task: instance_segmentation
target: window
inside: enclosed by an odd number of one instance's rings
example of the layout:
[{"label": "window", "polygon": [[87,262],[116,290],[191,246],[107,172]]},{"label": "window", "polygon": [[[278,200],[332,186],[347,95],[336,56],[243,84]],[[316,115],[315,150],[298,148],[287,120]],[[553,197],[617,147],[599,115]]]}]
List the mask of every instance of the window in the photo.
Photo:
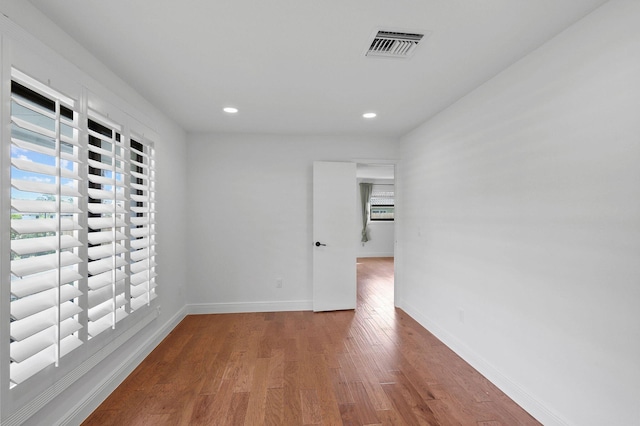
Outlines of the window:
[{"label": "window", "polygon": [[394,208],[395,203],[394,198],[394,185],[374,184],[372,188],[372,192],[370,198],[370,213],[369,217],[371,221],[394,221]]},{"label": "window", "polygon": [[89,119],[81,124],[79,102],[54,91],[14,70],[11,88],[11,169],[10,314],[1,318],[10,321],[10,388],[16,387],[50,365],[59,365],[63,357],[119,323],[134,311],[141,310],[156,298],[155,247],[155,178],[153,145],[142,138],[130,139],[128,129],[92,111],[85,111]]},{"label": "window", "polygon": [[126,239],[126,219],[127,211],[125,187],[125,149],[119,126],[104,122],[100,123],[97,119],[89,119],[88,124],[88,241],[88,335],[91,339],[109,328],[114,328],[116,323],[127,316],[125,286],[127,260],[126,256],[127,250],[123,243]]},{"label": "window", "polygon": [[131,310],[134,311],[147,304],[157,297],[155,290],[156,285],[155,280],[156,275],[155,268],[155,192],[154,188],[155,182],[153,152],[152,148],[132,139],[130,143],[131,161],[131,209],[132,213],[130,233],[131,261],[130,269],[131,273],[130,282]]},{"label": "window", "polygon": [[77,332],[82,328],[78,318],[82,310],[78,302],[81,295],[79,266],[82,261],[77,250],[82,244],[79,237],[81,208],[79,186],[83,183],[80,173],[78,115],[75,104],[51,93],[45,95],[13,81],[11,88],[11,213],[10,379],[12,388],[49,365],[58,363],[61,357],[82,344]]}]

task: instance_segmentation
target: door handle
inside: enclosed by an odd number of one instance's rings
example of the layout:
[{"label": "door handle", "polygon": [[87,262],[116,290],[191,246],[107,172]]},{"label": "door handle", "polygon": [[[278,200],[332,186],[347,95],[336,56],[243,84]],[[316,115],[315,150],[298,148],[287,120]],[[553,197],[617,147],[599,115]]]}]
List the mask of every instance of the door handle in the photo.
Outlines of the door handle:
[{"label": "door handle", "polygon": [[322,243],[321,243],[318,241],[316,241],[315,244],[316,247],[325,246],[327,245]]}]

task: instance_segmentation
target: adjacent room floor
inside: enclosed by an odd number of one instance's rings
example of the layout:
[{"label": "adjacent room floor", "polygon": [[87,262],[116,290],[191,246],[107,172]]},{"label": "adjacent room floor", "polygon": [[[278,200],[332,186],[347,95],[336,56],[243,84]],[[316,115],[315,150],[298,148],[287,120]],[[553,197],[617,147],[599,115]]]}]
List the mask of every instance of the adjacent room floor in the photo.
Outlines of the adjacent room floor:
[{"label": "adjacent room floor", "polygon": [[358,262],[358,306],[356,310],[323,313],[297,312],[197,315],[187,316],[149,356],[83,424],[88,425],[415,425],[533,425],[538,423],[492,384],[402,311],[393,307],[393,258],[360,258]]}]

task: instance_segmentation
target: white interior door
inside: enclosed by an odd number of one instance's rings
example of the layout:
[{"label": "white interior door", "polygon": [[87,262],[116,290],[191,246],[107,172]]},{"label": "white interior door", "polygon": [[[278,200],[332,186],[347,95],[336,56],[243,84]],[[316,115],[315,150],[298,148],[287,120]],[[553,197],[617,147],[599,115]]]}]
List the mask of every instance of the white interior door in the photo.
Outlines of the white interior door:
[{"label": "white interior door", "polygon": [[313,171],[313,311],[322,311],[356,309],[356,245],[357,241],[356,218],[357,187],[356,182],[356,164],[340,162],[314,162]]}]

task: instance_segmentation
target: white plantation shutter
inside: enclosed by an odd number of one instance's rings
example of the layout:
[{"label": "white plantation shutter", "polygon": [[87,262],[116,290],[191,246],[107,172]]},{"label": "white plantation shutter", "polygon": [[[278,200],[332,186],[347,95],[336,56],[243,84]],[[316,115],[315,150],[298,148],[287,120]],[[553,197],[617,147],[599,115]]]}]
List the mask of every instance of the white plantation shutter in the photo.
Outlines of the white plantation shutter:
[{"label": "white plantation shutter", "polygon": [[156,291],[155,272],[155,175],[153,155],[153,145],[145,145],[131,138],[130,143],[130,168],[131,180],[130,184],[131,210],[130,245],[130,282],[131,310],[134,311],[149,303],[157,297]]},{"label": "white plantation shutter", "polygon": [[78,269],[82,261],[77,250],[83,245],[79,238],[81,206],[80,148],[77,107],[73,101],[52,91],[44,93],[12,81],[11,102],[11,216],[10,373],[11,386],[17,385],[51,364],[58,364],[61,357],[82,344],[77,332],[82,328],[78,315],[83,311],[77,300],[83,294],[78,283],[83,278]]},{"label": "white plantation shutter", "polygon": [[[10,156],[8,177],[0,182],[3,194],[10,194],[11,220],[3,223],[10,223],[10,241],[3,241],[3,255],[11,268],[3,269],[2,297],[11,308],[0,312],[3,321],[10,322],[2,338],[10,341],[0,356],[10,376],[1,392],[13,392],[12,388],[34,384],[40,371],[45,381],[50,377],[45,369],[53,365],[78,369],[117,337],[122,334],[108,334],[110,329],[134,326],[156,298],[155,169],[153,144],[141,137],[130,139],[130,129],[87,109],[88,99],[74,100],[12,68],[10,123],[11,139],[0,141]],[[81,346],[86,348],[72,356],[64,356]],[[131,314],[130,320],[120,322]]]},{"label": "white plantation shutter", "polygon": [[128,315],[127,299],[125,282],[128,276],[127,269],[128,263],[126,241],[126,232],[128,220],[128,149],[123,142],[122,131],[118,126],[93,117],[88,124],[88,216],[88,334],[91,339],[106,330],[115,327],[116,323]]}]

